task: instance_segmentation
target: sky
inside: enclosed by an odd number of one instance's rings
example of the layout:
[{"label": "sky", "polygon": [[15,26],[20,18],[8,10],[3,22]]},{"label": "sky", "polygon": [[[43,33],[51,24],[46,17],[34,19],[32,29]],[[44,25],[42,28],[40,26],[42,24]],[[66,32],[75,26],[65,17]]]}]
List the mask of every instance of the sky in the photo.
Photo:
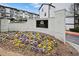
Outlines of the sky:
[{"label": "sky", "polygon": [[[39,13],[39,9],[41,5],[41,3],[0,3],[0,5],[2,5],[15,8],[28,11],[31,12],[39,14],[37,13]],[[71,4],[72,3],[52,3],[52,6],[53,4],[56,8],[56,10],[64,9],[69,10],[69,8]]]},{"label": "sky", "polygon": [[53,5],[57,8],[54,10],[58,10],[65,9],[69,11],[70,11],[70,8],[72,3],[52,3],[52,5]]},{"label": "sky", "polygon": [[37,13],[39,13],[39,9],[41,5],[40,3],[0,3],[0,5],[2,5],[15,8],[28,11],[31,12],[39,14]]}]

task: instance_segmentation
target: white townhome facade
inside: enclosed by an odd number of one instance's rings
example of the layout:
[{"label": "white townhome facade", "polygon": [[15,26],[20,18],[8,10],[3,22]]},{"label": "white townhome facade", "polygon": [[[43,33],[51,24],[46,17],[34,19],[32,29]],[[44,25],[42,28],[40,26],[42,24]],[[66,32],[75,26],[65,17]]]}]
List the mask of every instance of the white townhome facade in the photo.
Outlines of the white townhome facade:
[{"label": "white townhome facade", "polygon": [[23,19],[24,18],[28,19],[29,17],[29,13],[26,11],[24,11],[23,15]]},{"label": "white townhome facade", "polygon": [[6,18],[9,18],[10,16],[10,8],[5,8]]},{"label": "white townhome facade", "polygon": [[55,6],[52,5],[47,3],[44,3],[44,5],[43,3],[39,9],[39,12],[40,18],[45,18],[54,17],[55,16],[54,12],[55,10]]}]

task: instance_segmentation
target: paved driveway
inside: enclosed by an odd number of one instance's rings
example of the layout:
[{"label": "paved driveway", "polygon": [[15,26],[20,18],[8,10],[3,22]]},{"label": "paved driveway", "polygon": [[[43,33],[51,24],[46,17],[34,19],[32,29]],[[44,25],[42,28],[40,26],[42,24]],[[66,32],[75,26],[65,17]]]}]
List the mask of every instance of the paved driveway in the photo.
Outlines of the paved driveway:
[{"label": "paved driveway", "polygon": [[66,40],[74,43],[79,45],[79,36],[71,35],[70,34],[66,34]]}]

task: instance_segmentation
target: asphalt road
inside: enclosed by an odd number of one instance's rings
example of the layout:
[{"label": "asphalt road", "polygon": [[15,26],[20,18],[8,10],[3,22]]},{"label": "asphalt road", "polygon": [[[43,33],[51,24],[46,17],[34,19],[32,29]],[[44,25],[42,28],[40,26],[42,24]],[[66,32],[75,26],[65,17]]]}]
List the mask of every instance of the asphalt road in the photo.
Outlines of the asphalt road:
[{"label": "asphalt road", "polygon": [[66,34],[66,40],[74,43],[79,45],[79,36],[71,35],[70,34]]}]

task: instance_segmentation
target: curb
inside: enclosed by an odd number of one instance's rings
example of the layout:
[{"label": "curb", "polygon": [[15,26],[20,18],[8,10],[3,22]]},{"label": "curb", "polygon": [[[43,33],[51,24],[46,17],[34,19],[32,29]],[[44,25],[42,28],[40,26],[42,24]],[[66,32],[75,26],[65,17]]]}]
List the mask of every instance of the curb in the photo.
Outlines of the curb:
[{"label": "curb", "polygon": [[73,46],[79,53],[79,45],[75,44],[71,42],[67,41],[71,46]]},{"label": "curb", "polygon": [[66,34],[75,35],[75,36],[79,36],[79,33],[75,32],[65,31]]}]

